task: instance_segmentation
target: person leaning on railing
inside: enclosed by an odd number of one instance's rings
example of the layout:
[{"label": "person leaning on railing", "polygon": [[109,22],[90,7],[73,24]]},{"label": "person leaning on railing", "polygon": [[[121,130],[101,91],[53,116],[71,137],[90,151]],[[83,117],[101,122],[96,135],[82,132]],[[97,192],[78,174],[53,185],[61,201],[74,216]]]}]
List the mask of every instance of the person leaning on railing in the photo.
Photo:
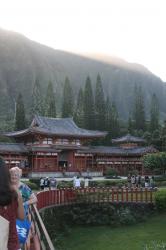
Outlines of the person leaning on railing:
[{"label": "person leaning on railing", "polygon": [[[21,182],[22,171],[21,169],[17,167],[14,167],[10,169],[11,178],[12,184],[16,186],[19,190],[21,192],[24,204],[24,207],[26,207],[33,204],[37,203],[37,198],[35,194],[32,191],[26,184]],[[26,243],[27,245],[27,249],[31,248],[30,247],[30,240],[31,234],[30,232]],[[31,221],[30,214],[27,214],[27,218]],[[30,226],[33,227],[33,226],[34,225]]]},{"label": "person leaning on railing", "polygon": [[[16,229],[16,218],[23,220],[24,218],[24,210],[22,198],[21,194],[16,186],[12,186],[9,170],[8,169],[5,165],[4,161],[0,158],[0,216],[1,220],[0,227],[0,249],[7,250],[18,250],[19,246],[18,237]],[[6,230],[7,235],[4,234],[4,228],[5,229],[4,225],[5,225],[8,225],[10,231]],[[5,246],[6,242],[5,241],[5,237],[7,241],[7,245]],[[6,227],[8,230],[7,226]]]}]

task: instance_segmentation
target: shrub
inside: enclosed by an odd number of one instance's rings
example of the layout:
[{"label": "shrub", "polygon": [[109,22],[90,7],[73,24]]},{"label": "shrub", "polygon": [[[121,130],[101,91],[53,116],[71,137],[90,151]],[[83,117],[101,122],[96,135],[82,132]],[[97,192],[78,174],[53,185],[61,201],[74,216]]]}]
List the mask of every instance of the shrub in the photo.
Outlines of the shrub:
[{"label": "shrub", "polygon": [[162,211],[166,211],[166,190],[162,190],[158,191],[155,195],[155,201],[157,209]]}]

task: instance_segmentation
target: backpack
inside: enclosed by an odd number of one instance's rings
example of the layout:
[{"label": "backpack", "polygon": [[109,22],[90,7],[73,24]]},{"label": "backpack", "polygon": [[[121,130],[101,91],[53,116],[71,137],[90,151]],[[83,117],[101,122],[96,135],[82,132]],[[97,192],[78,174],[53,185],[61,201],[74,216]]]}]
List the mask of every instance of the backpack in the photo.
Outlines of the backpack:
[{"label": "backpack", "polygon": [[0,250],[6,250],[8,249],[8,245],[9,231],[9,221],[3,217],[1,215],[0,218]]}]

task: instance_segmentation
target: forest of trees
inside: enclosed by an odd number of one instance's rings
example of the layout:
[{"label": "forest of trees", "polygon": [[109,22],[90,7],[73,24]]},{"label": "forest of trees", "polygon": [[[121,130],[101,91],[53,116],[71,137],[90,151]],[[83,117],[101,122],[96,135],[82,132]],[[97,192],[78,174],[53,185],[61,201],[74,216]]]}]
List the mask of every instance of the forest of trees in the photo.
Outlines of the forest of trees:
[{"label": "forest of trees", "polygon": [[166,123],[163,125],[160,124],[159,109],[159,105],[158,98],[155,93],[151,97],[151,103],[149,109],[149,114],[145,114],[144,93],[142,87],[139,85],[135,85],[133,91],[133,103],[128,118],[128,122],[120,119],[116,105],[104,91],[102,84],[102,79],[98,73],[96,80],[95,89],[92,88],[91,78],[88,75],[85,82],[84,88],[80,88],[77,94],[73,94],[75,93],[71,86],[70,79],[66,77],[63,87],[62,103],[60,112],[57,114],[56,103],[55,90],[53,89],[53,85],[51,81],[48,82],[47,90],[44,97],[43,95],[40,84],[37,78],[34,84],[32,94],[32,101],[30,111],[26,113],[24,106],[24,100],[21,93],[19,93],[16,103],[16,109],[14,118],[13,129],[18,130],[28,127],[34,115],[36,114],[49,117],[72,117],[78,126],[87,129],[94,130],[107,131],[108,134],[104,140],[94,142],[97,144],[111,145],[111,139],[129,133],[136,136],[140,136],[144,137],[149,145],[154,144],[158,149],[162,150],[166,148]]}]

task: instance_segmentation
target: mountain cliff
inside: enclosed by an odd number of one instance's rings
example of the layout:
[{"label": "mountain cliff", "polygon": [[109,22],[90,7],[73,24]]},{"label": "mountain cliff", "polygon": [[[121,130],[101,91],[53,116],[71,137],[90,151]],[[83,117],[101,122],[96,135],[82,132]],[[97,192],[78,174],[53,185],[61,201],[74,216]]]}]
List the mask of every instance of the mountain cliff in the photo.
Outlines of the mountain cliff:
[{"label": "mountain cliff", "polygon": [[52,81],[56,95],[57,106],[60,108],[62,92],[65,78],[67,75],[76,95],[81,85],[83,88],[88,74],[91,78],[93,87],[95,86],[97,74],[99,73],[101,77],[105,95],[109,95],[116,104],[120,114],[123,118],[127,118],[133,102],[133,91],[135,84],[141,85],[143,89],[147,113],[152,93],[156,93],[160,103],[160,112],[164,118],[166,114],[166,92],[165,83],[161,81],[161,79],[153,74],[144,67],[138,64],[133,64],[117,58],[93,56],[91,58],[53,49],[30,40],[27,38],[17,33],[0,29],[0,116],[1,120],[5,117],[9,117],[13,114],[15,101],[19,92],[21,92],[24,98],[26,108],[28,109],[30,105],[33,85],[37,78],[40,82],[42,87],[43,93],[45,92],[48,82]]}]

